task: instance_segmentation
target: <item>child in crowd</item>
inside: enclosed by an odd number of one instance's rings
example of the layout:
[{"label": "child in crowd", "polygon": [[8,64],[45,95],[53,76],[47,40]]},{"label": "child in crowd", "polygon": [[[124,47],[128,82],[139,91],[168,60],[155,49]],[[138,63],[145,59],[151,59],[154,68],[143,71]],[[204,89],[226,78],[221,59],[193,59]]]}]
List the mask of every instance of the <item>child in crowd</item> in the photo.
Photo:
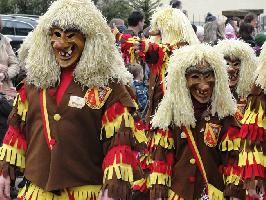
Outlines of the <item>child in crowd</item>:
[{"label": "child in crowd", "polygon": [[136,92],[137,99],[139,107],[139,110],[142,116],[143,116],[147,104],[148,94],[147,96],[148,89],[144,81],[143,80],[144,77],[143,68],[140,64],[128,64],[127,67],[129,71],[133,76],[134,77],[133,86],[135,88]]}]

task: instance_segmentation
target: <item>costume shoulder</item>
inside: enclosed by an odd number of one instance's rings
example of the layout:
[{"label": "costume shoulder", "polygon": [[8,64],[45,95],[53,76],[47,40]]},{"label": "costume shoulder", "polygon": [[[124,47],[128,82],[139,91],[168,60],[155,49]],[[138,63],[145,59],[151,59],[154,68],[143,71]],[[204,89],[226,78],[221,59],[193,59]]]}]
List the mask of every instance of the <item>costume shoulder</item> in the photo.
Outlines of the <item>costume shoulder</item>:
[{"label": "costume shoulder", "polygon": [[121,84],[116,81],[112,82],[110,82],[109,87],[111,88],[112,92],[112,93],[109,98],[107,102],[106,101],[107,105],[106,106],[108,107],[115,103],[119,101],[121,103],[126,107],[130,107],[134,108],[136,107],[135,100],[134,102],[135,95],[133,91],[129,86]]},{"label": "costume shoulder", "polygon": [[239,129],[240,129],[241,126],[239,122],[236,118],[235,116],[228,116],[224,118],[223,117],[222,124],[223,128],[226,132],[229,128],[234,128],[232,127]]}]

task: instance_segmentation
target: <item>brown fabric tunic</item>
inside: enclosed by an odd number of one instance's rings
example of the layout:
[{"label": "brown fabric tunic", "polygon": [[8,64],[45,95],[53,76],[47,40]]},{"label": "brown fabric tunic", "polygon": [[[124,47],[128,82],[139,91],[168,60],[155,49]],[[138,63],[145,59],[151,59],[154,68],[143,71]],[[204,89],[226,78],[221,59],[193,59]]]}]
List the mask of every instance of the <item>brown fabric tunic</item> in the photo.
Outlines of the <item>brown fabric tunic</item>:
[{"label": "brown fabric tunic", "polygon": [[40,101],[40,92],[36,87],[27,85],[26,88],[29,105],[26,121],[26,137],[27,145],[25,175],[28,180],[47,191],[58,190],[71,187],[86,185],[101,185],[103,177],[102,166],[104,155],[103,143],[100,139],[102,117],[106,109],[119,100],[125,107],[134,107],[131,97],[125,86],[119,84],[113,83],[108,86],[113,90],[105,104],[101,109],[93,109],[86,105],[81,109],[68,106],[70,96],[84,97],[87,90],[83,90],[78,84],[72,81],[66,90],[58,107],[57,108],[55,97],[48,94],[52,91],[47,90],[47,108],[52,138],[56,140],[56,143],[51,151],[48,148],[43,131],[43,126]]},{"label": "brown fabric tunic", "polygon": [[[177,194],[183,198],[187,200],[199,199],[203,193],[204,185],[204,181],[202,176],[196,163],[192,162],[194,158],[191,150],[188,144],[187,138],[181,138],[182,132],[180,129],[175,129],[173,135],[175,142],[175,164],[173,165],[172,176],[172,184],[171,189]],[[201,119],[197,124],[195,128],[191,130],[200,153],[202,160],[207,176],[209,183],[211,184],[221,191],[224,191],[225,185],[224,186],[223,176],[219,168],[223,163],[224,158],[222,153],[219,149],[219,142],[217,144],[215,147],[210,147],[205,143],[204,136],[204,130],[206,122],[206,119]],[[218,141],[220,141],[223,135],[227,132],[230,125],[234,127],[240,127],[236,121],[233,117],[228,117],[222,120],[219,120],[218,117],[211,117],[209,122],[219,125],[223,127],[218,136]]]}]

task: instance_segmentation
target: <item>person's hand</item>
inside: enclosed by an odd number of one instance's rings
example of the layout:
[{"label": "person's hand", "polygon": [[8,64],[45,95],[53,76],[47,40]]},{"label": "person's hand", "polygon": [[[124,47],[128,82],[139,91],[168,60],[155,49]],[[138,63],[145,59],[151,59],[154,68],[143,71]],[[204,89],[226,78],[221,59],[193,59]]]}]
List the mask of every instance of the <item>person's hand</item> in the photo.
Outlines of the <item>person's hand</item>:
[{"label": "person's hand", "polygon": [[8,67],[6,65],[0,64],[0,72],[2,73],[6,73],[8,71]]},{"label": "person's hand", "polygon": [[118,28],[116,27],[115,23],[113,23],[111,29],[112,32],[115,37],[116,37],[116,36],[119,32]]},{"label": "person's hand", "polygon": [[1,175],[0,178],[0,199],[3,200],[10,200],[10,177],[8,176]]},{"label": "person's hand", "polygon": [[5,77],[4,73],[0,73],[0,81],[2,81],[6,78]]},{"label": "person's hand", "polygon": [[105,189],[104,192],[101,190],[98,197],[98,200],[113,200],[113,198],[109,198],[108,195],[108,189]]}]

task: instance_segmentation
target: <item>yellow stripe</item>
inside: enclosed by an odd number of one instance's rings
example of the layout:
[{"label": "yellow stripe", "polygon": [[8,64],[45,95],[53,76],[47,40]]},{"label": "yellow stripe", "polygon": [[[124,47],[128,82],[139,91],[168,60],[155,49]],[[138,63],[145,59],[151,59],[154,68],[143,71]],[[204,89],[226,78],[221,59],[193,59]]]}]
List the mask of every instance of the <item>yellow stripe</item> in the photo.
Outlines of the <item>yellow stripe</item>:
[{"label": "yellow stripe", "polygon": [[99,99],[99,94],[98,89],[95,89],[94,92],[96,104],[97,106],[101,104],[100,100]]},{"label": "yellow stripe", "polygon": [[[49,141],[50,143],[51,137],[51,133],[49,123],[48,113],[47,109],[46,94],[46,89],[44,89],[43,92],[43,105],[44,113],[46,128]],[[52,147],[50,144],[49,145]]]},{"label": "yellow stripe", "polygon": [[194,138],[190,129],[187,129],[188,134],[190,138],[195,151],[199,160],[203,173],[204,178],[207,183],[208,183],[208,181],[205,169],[200,155],[196,144]]}]

